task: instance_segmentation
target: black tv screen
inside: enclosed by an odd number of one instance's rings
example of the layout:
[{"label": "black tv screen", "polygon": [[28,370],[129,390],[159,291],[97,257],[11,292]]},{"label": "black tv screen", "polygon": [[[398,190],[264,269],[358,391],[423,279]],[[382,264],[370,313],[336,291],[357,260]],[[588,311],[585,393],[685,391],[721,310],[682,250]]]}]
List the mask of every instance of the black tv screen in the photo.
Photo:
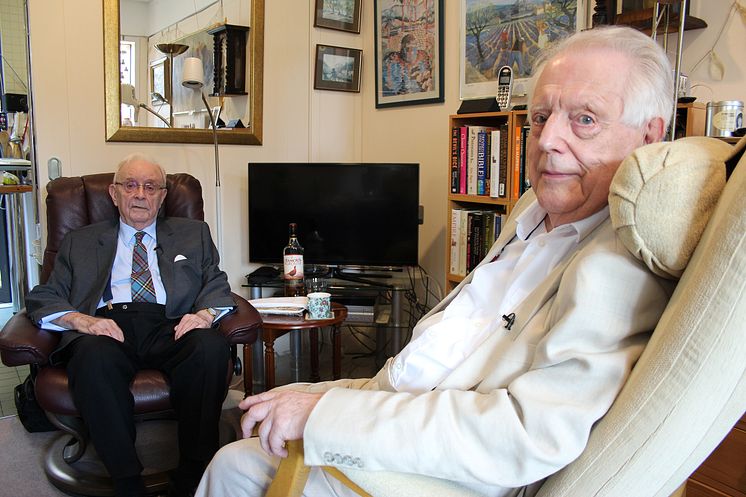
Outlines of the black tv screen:
[{"label": "black tv screen", "polygon": [[297,223],[298,239],[304,250],[304,263],[337,266],[349,265],[380,266],[418,265],[419,187],[419,164],[365,163],[248,163],[249,215],[249,258],[252,263],[281,263],[283,249],[288,241],[288,225],[292,222]]}]

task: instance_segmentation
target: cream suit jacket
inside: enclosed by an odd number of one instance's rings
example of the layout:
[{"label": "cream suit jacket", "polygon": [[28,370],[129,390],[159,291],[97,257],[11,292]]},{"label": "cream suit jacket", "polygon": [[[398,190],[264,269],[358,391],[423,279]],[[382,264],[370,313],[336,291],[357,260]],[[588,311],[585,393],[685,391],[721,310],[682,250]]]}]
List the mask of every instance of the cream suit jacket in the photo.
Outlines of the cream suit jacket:
[{"label": "cream suit jacket", "polygon": [[[307,386],[311,391],[327,391],[310,415],[304,434],[306,464],[337,466],[374,495],[454,495],[457,488],[470,489],[477,495],[516,495],[516,489],[539,481],[568,464],[583,451],[592,425],[607,411],[643,349],[672,292],[672,285],[652,274],[622,246],[606,218],[515,311],[516,321],[511,330],[498,329],[432,391],[417,395],[392,390],[388,372],[397,366],[397,357],[391,358],[372,380],[343,380]],[[530,192],[521,198],[498,239],[482,263],[490,261],[515,236],[515,219],[536,197]],[[471,277],[467,278],[430,313],[439,312],[450,303]]]}]

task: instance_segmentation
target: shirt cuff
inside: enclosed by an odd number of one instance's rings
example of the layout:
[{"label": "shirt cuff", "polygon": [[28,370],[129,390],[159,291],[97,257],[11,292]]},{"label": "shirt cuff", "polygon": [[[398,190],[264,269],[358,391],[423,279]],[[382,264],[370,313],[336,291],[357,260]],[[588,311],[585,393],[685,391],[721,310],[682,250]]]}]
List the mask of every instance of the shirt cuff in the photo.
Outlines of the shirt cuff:
[{"label": "shirt cuff", "polygon": [[51,322],[57,319],[64,315],[68,314],[76,311],[62,311],[44,317],[39,320],[38,326],[43,329],[49,331],[53,331],[60,332],[67,331],[68,329]]}]

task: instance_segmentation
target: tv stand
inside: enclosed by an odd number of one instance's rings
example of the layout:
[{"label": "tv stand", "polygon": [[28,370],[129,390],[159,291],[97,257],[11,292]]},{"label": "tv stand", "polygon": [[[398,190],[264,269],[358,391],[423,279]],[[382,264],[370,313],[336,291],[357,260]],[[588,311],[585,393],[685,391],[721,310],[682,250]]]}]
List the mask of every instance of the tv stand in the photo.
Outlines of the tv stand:
[{"label": "tv stand", "polygon": [[[336,279],[354,282],[376,286],[392,287],[393,286],[377,281],[371,280],[370,278],[390,279],[393,277],[389,274],[377,274],[353,273],[346,272],[344,267],[334,267],[331,273],[331,277]],[[357,274],[361,274],[366,276],[365,278],[357,276]]]},{"label": "tv stand", "polygon": [[[340,267],[328,267],[329,273],[322,277],[325,281],[324,290],[332,295],[332,300],[347,306],[349,311],[346,323],[355,326],[369,326],[375,328],[376,340],[376,360],[378,367],[382,366],[386,359],[401,350],[409,325],[405,308],[407,301],[406,294],[412,290],[412,283],[403,268],[386,270],[377,267],[359,268]],[[258,279],[247,275],[247,287],[250,291],[250,299],[256,299],[282,292],[284,283],[280,275],[270,280]],[[254,392],[259,391],[264,385],[263,372],[264,372],[262,343],[259,339],[253,347]],[[291,333],[291,354],[300,354],[300,335]],[[309,267],[305,267],[306,277],[309,277]],[[386,300],[379,307],[379,299]],[[390,278],[381,280],[381,275]]]}]

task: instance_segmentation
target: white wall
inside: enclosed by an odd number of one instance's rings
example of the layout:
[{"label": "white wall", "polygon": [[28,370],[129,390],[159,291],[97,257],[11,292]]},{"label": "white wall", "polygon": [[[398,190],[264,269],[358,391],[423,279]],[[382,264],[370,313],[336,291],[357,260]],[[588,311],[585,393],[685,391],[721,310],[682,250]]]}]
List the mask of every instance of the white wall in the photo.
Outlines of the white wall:
[{"label": "white wall", "polygon": [[[364,1],[361,35],[313,28],[313,0],[266,0],[264,96],[264,144],[260,146],[221,146],[224,225],[224,267],[235,290],[253,268],[248,262],[247,213],[247,162],[252,161],[408,161],[421,163],[421,202],[425,207],[425,223],[420,230],[420,264],[442,283],[444,279],[448,140],[448,115],[456,112],[459,105],[458,77],[459,1],[445,0],[445,103],[375,110],[374,77],[373,1]],[[105,143],[101,3],[84,0],[29,0],[38,161],[42,186],[46,183],[46,163],[53,155],[62,159],[64,176],[112,170],[120,158],[135,150],[157,156],[169,171],[185,171],[197,176],[205,187],[206,220],[214,227],[212,145]],[[317,42],[364,49],[361,94],[312,90],[313,59]],[[691,76],[713,88],[713,99],[746,99],[744,82],[746,34],[742,20],[735,16],[718,47],[718,53],[728,66],[724,82],[711,81],[701,69]],[[687,32],[684,68],[690,67],[714,41],[731,0],[695,0],[691,13],[706,20],[710,26],[704,30]]]}]

